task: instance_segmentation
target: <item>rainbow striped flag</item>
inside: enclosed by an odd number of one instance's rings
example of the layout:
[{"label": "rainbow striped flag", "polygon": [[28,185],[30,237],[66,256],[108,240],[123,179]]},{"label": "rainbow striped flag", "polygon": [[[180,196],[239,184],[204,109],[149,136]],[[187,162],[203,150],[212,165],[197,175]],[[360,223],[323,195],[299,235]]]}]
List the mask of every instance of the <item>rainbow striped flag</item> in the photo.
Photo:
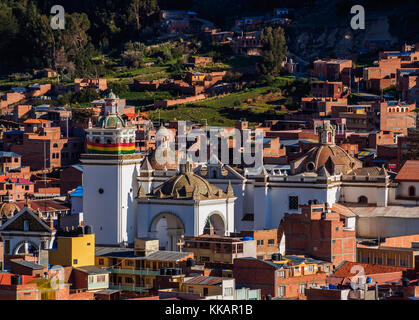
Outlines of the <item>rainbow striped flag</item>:
[{"label": "rainbow striped flag", "polygon": [[105,154],[130,154],[135,152],[135,142],[129,143],[104,144],[87,141],[87,149],[88,153]]}]

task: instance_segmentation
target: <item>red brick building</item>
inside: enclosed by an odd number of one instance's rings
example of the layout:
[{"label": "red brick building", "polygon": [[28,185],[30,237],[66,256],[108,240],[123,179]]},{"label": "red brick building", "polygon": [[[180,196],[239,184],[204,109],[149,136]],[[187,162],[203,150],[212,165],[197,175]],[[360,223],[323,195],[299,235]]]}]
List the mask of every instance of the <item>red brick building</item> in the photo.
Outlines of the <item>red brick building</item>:
[{"label": "red brick building", "polygon": [[302,214],[285,214],[284,218],[279,227],[279,236],[285,235],[286,249],[286,254],[300,254],[312,256],[314,258],[332,262],[334,267],[343,261],[356,261],[356,255],[355,215],[343,206],[335,203],[331,209],[324,204],[313,204],[311,205],[300,205]]},{"label": "red brick building", "polygon": [[45,167],[46,169],[59,167],[71,164],[77,162],[83,146],[81,139],[76,137],[62,138],[60,127],[51,127],[51,121],[39,119],[29,119],[25,121],[25,130],[22,143],[10,144],[10,150],[18,154],[22,155],[22,165],[26,166],[30,166],[32,170],[39,170]]},{"label": "red brick building", "polygon": [[326,262],[300,256],[285,256],[280,258],[280,261],[269,261],[252,258],[240,258],[234,260],[233,275],[237,285],[253,289],[260,289],[262,296],[272,295],[270,297],[293,298],[305,299],[304,293],[305,289],[314,286],[325,286],[327,273],[330,272],[331,264]]},{"label": "red brick building", "polygon": [[311,84],[311,93],[312,93],[314,97],[319,97],[332,98],[336,99],[339,98],[343,98],[348,96],[350,92],[348,87],[344,86],[342,82],[317,81],[313,81]]},{"label": "red brick building", "polygon": [[73,81],[75,82],[74,88],[75,92],[77,92],[83,89],[88,87],[96,89],[103,91],[107,90],[107,81],[106,79],[98,78],[92,78],[94,79],[86,78],[77,78]]},{"label": "red brick building", "polygon": [[317,78],[321,80],[336,81],[340,81],[346,85],[350,85],[351,73],[352,66],[353,64],[351,60],[329,59],[327,60],[318,60],[314,61],[313,70],[312,75]]}]

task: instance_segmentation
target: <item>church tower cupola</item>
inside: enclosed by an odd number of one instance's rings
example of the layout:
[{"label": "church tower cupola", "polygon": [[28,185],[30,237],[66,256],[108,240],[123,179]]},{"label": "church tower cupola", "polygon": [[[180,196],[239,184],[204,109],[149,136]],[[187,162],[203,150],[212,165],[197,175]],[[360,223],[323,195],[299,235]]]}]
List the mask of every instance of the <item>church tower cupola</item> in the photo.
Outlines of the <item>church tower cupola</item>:
[{"label": "church tower cupola", "polygon": [[332,125],[329,123],[324,123],[323,125],[318,128],[319,140],[319,144],[324,145],[335,145],[335,143],[336,127]]}]

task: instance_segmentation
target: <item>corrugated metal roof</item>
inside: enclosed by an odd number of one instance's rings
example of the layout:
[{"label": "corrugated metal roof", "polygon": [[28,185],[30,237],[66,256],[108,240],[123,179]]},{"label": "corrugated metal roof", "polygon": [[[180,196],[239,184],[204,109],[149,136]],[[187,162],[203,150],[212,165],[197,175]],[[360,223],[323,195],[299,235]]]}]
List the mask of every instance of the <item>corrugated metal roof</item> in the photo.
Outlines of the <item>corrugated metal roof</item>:
[{"label": "corrugated metal roof", "polygon": [[22,260],[12,260],[13,263],[29,268],[35,270],[41,270],[45,268],[44,266],[37,264],[34,263],[30,261]]},{"label": "corrugated metal roof", "polygon": [[350,210],[360,217],[389,217],[412,218],[419,218],[419,206],[414,206],[391,205],[386,207],[368,206],[347,206]]},{"label": "corrugated metal roof", "polygon": [[88,274],[106,274],[110,273],[110,272],[97,266],[91,265],[93,266],[86,266],[74,268],[78,270],[79,270]]},{"label": "corrugated metal roof", "polygon": [[191,255],[193,253],[189,252],[165,251],[157,251],[152,253],[147,256],[135,256],[134,249],[130,248],[124,248],[102,247],[95,247],[95,255],[98,256],[116,257],[123,258],[132,258],[138,260],[144,260],[167,261],[176,261]]},{"label": "corrugated metal roof", "polygon": [[222,284],[223,277],[202,276],[196,276],[198,277],[194,277],[187,280],[185,278],[185,284],[208,285],[217,285]]}]

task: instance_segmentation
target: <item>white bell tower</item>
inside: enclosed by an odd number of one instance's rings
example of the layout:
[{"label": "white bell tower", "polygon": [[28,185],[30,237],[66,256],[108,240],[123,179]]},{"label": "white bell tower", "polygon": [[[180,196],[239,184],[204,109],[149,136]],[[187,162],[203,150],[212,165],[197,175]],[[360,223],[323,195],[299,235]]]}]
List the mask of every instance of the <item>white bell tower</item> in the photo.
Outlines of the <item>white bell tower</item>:
[{"label": "white bell tower", "polygon": [[135,128],[127,126],[117,113],[116,109],[107,108],[107,113],[99,119],[98,125],[94,128],[90,123],[86,133],[87,153],[80,156],[83,167],[83,199],[84,223],[93,227],[97,245],[118,245],[123,246],[134,242],[136,231],[136,220],[137,204],[134,200],[138,192],[137,176],[141,158],[140,154],[135,153]]}]

